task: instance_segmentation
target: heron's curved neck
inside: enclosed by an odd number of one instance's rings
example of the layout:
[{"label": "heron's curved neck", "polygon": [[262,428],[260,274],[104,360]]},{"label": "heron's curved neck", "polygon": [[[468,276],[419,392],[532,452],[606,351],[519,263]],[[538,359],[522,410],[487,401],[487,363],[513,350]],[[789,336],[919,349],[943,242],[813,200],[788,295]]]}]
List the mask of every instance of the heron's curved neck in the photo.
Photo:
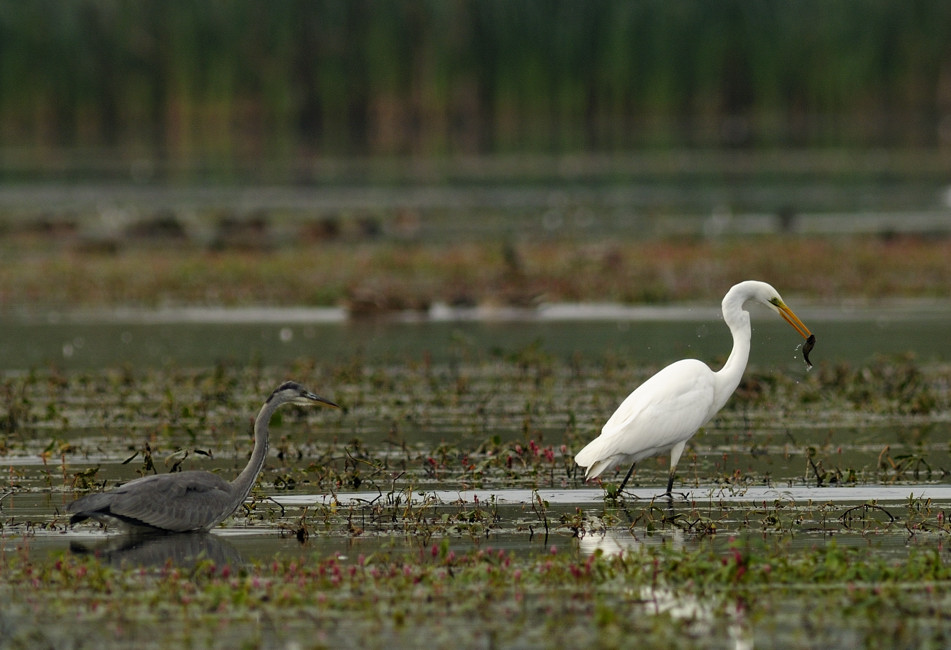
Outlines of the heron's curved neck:
[{"label": "heron's curved neck", "polygon": [[254,446],[247,466],[231,484],[237,501],[235,507],[244,501],[250,493],[257,477],[264,465],[267,455],[269,443],[269,421],[274,412],[281,403],[273,398],[264,404],[255,420],[254,429]]}]

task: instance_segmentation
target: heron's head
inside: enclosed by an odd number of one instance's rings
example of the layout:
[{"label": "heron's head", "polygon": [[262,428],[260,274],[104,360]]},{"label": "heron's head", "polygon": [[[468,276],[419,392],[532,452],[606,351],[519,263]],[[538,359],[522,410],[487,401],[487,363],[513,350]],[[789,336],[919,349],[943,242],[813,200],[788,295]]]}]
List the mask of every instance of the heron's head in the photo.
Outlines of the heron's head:
[{"label": "heron's head", "polygon": [[308,390],[299,384],[293,381],[287,381],[282,384],[272,392],[267,401],[271,402],[275,400],[280,404],[287,403],[291,403],[299,405],[321,405],[339,408],[339,405]]}]

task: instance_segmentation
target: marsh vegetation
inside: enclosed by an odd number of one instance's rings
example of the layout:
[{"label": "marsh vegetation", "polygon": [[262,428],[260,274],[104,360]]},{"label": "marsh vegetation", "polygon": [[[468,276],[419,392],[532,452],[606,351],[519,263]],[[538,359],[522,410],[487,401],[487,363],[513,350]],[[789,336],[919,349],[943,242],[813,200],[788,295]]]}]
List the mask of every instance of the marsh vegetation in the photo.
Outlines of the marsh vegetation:
[{"label": "marsh vegetation", "polygon": [[[570,458],[595,432],[620,395],[652,370],[610,355],[582,360],[550,353],[538,344],[485,355],[472,349],[448,362],[414,358],[384,364],[363,358],[322,364],[307,357],[279,366],[222,363],[208,368],[37,369],[3,378],[2,449],[8,469],[0,503],[5,637],[10,643],[82,647],[83,630],[106,629],[113,644],[232,646],[302,644],[324,646],[429,642],[440,647],[545,646],[566,631],[601,646],[622,645],[634,635],[654,643],[730,645],[781,640],[795,645],[844,638],[872,646],[885,637],[909,643],[945,642],[950,630],[939,613],[949,597],[946,555],[951,497],[941,491],[949,469],[949,368],[903,356],[879,357],[859,367],[821,361],[801,375],[752,367],[730,405],[690,445],[678,469],[675,503],[657,498],[666,480],[666,458],[643,462],[627,495],[614,495],[608,475],[604,489],[584,485]],[[125,540],[88,527],[69,532],[63,506],[78,495],[148,473],[200,468],[234,476],[250,451],[250,419],[267,387],[290,375],[320,388],[346,407],[340,413],[287,409],[272,422],[272,457],[245,507],[211,537],[184,542]]]}]

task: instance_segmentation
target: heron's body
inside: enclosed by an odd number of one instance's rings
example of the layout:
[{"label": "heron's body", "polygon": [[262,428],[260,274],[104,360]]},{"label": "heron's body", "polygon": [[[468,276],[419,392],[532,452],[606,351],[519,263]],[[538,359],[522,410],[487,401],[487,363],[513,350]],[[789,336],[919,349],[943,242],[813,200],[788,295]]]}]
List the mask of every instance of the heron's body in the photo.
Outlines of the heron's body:
[{"label": "heron's body", "polygon": [[631,468],[621,485],[622,490],[636,463],[643,459],[670,451],[671,459],[667,493],[671,492],[675,468],[688,440],[724,406],[739,384],[747,364],[750,350],[751,327],[749,314],[743,307],[749,301],[762,302],[777,311],[806,338],[810,332],[783,302],[776,290],[766,283],[748,281],[734,285],[724,298],[722,305],[723,317],[733,336],[733,349],[722,370],[714,372],[703,362],[693,359],[680,360],[664,368],[641,385],[628,396],[604,425],[601,434],[574,457],[578,465],[586,468],[586,479],[594,479],[611,467],[630,464]]},{"label": "heron's body", "polygon": [[266,459],[268,447],[268,423],[275,410],[283,404],[292,403],[303,405],[322,404],[333,406],[337,405],[310,392],[294,382],[285,382],[270,395],[256,418],[254,428],[255,442],[249,463],[234,481],[229,482],[217,475],[206,471],[193,471],[147,476],[129,482],[109,492],[90,494],[71,503],[66,510],[73,514],[69,523],[74,524],[90,518],[102,521],[117,521],[128,528],[160,530],[170,532],[207,531],[229,517],[248,496]]}]

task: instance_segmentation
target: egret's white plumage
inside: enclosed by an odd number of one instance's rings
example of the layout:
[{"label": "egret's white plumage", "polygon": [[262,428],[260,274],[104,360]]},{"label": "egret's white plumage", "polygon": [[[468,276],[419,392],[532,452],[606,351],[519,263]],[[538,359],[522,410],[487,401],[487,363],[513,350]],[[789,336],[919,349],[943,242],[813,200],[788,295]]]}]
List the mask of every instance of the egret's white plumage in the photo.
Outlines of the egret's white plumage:
[{"label": "egret's white plumage", "polygon": [[621,485],[623,489],[636,463],[642,459],[670,451],[671,457],[667,494],[671,492],[675,468],[687,441],[724,406],[738,385],[748,362],[751,334],[750,315],[744,308],[747,302],[760,302],[777,312],[804,337],[811,337],[810,332],[769,284],[756,281],[744,281],[732,287],[722,301],[723,317],[733,336],[733,349],[723,368],[715,373],[703,362],[693,359],[680,360],[664,368],[641,385],[626,398],[605,424],[600,435],[581,450],[575,457],[576,464],[586,468],[586,480],[596,478],[606,470],[617,465],[631,464],[631,468]]}]

